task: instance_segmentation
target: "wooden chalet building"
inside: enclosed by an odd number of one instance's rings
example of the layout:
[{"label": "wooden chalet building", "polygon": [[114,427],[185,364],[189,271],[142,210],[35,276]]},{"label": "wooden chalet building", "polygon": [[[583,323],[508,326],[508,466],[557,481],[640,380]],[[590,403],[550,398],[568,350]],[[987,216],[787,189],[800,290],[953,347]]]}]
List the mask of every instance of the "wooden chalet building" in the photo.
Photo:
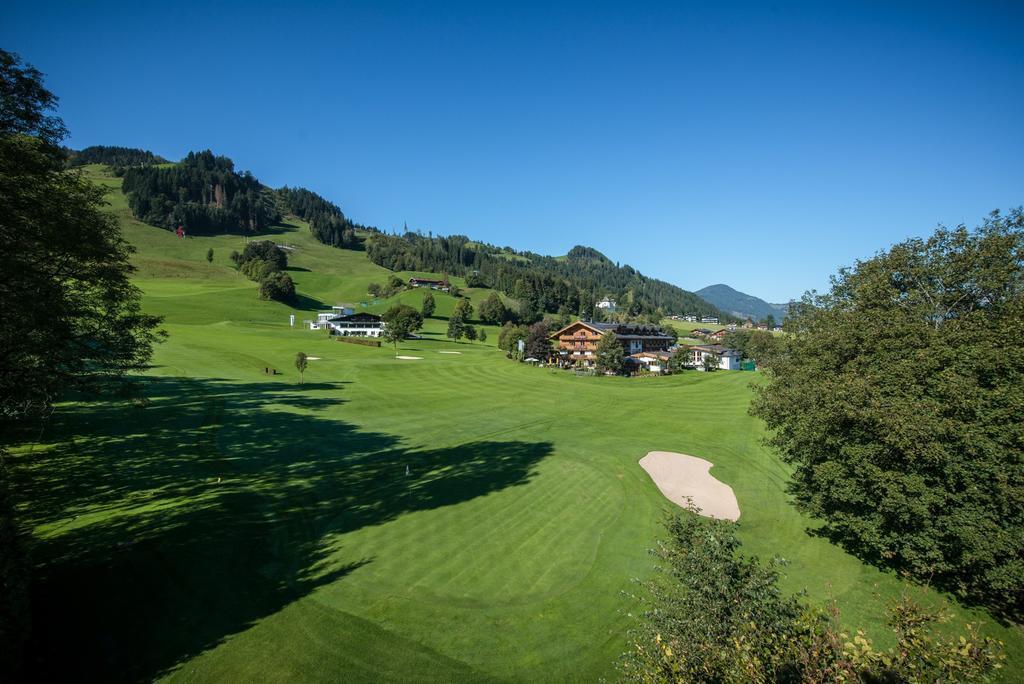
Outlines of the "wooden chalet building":
[{"label": "wooden chalet building", "polygon": [[707,338],[716,342],[723,342],[729,331],[724,328],[707,335]]},{"label": "wooden chalet building", "polygon": [[409,279],[409,285],[412,287],[425,287],[446,292],[450,291],[450,284],[447,279],[439,280],[413,277]]},{"label": "wooden chalet building", "polygon": [[623,346],[627,356],[644,352],[666,352],[674,342],[673,338],[665,334],[658,327],[633,324],[595,323],[579,320],[552,334],[549,339],[557,345],[555,353],[561,365],[573,365],[594,366],[597,346],[600,339],[609,333],[614,333],[617,339]]}]

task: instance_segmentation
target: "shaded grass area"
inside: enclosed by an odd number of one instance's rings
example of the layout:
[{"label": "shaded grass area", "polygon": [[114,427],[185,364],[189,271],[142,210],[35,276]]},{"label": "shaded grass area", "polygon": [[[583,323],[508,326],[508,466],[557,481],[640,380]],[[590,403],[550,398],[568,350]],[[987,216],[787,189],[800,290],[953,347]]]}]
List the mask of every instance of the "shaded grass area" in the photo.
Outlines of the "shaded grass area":
[{"label": "shaded grass area", "polygon": [[[44,679],[63,678],[82,668],[101,679],[150,679],[178,662],[198,654],[323,585],[338,582],[355,569],[373,561],[372,553],[351,562],[334,562],[324,539],[386,522],[411,511],[436,509],[529,481],[534,466],[552,450],[549,443],[493,440],[467,443],[441,449],[403,448],[395,438],[317,415],[324,404],[338,405],[341,384],[308,382],[301,390],[282,393],[280,384],[154,378],[147,381],[150,407],[132,410],[117,402],[94,402],[52,429],[58,441],[42,440],[19,485],[34,504],[29,512],[40,540],[36,550],[35,621],[47,627],[38,631],[31,666]],[[227,429],[231,448],[222,450],[217,443]]]}]

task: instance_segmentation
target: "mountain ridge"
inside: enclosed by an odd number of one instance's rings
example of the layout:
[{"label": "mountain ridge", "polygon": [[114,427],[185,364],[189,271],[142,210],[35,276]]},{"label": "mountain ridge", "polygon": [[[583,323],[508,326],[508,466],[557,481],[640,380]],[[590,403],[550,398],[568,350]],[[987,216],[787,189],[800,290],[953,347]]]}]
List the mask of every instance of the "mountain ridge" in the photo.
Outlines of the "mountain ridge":
[{"label": "mountain ridge", "polygon": [[705,301],[721,309],[741,318],[748,318],[758,321],[763,320],[770,315],[777,322],[781,322],[788,313],[788,304],[774,304],[752,295],[741,292],[723,283],[718,283],[698,290],[694,293]]}]

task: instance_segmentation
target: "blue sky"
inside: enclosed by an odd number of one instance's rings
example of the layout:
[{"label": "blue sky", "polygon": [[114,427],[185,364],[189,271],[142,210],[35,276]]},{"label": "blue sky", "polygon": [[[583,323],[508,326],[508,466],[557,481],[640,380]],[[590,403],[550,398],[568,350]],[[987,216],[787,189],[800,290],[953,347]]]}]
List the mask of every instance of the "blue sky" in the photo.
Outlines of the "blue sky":
[{"label": "blue sky", "polygon": [[213,3],[8,3],[0,23],[0,47],[18,52],[46,74],[71,134],[70,145],[113,144],[143,147],[175,160],[191,150],[211,148],[271,185],[307,186],[336,202],[355,220],[381,227],[465,234],[494,243],[560,255],[577,243],[596,247],[613,259],[691,290],[721,281],[770,301],[784,301],[810,288],[824,289],[837,268],[910,236],[928,234],[938,223],[975,225],[991,210],[1024,204],[1024,44],[1019,35],[1024,3],[861,2],[545,3]]}]

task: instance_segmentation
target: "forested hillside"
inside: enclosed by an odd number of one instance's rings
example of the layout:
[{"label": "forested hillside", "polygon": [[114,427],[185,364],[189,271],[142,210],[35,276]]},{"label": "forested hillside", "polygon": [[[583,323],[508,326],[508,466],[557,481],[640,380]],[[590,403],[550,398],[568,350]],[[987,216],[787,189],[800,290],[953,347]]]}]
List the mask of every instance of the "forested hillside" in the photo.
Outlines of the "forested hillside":
[{"label": "forested hillside", "polygon": [[276,191],[278,199],[284,211],[295,215],[309,223],[311,233],[321,242],[331,246],[349,249],[357,248],[360,244],[356,237],[356,230],[365,230],[376,231],[376,228],[360,225],[348,219],[337,205],[317,194],[304,188],[291,188],[286,186]]},{"label": "forested hillside", "polygon": [[610,294],[619,304],[620,316],[659,319],[667,313],[730,316],[694,294],[665,282],[647,277],[629,266],[619,266],[595,249],[576,246],[564,257],[552,257],[481,243],[464,236],[425,236],[408,230],[402,235],[386,235],[374,227],[358,224],[346,217],[339,206],[304,188],[283,187],[275,191],[260,184],[251,173],[237,173],[231,160],[208,151],[190,154],[174,167],[136,167],[125,170],[123,188],[134,216],[144,222],[173,230],[180,224],[189,234],[261,231],[291,213],[309,223],[312,235],[323,244],[346,249],[365,249],[371,262],[395,271],[414,271],[465,276],[470,287],[492,287],[519,301],[518,318],[533,321],[545,313],[578,316],[602,315],[594,306],[599,299]]},{"label": "forested hillside", "polygon": [[138,167],[126,169],[122,186],[134,216],[147,223],[170,229],[180,225],[190,234],[203,234],[239,231],[251,232],[263,230],[281,220],[274,193],[260,184],[250,172],[237,173],[231,160],[208,151],[192,152],[178,164],[170,167]]},{"label": "forested hillside", "polygon": [[691,313],[731,318],[692,293],[665,282],[647,277],[629,266],[618,266],[598,251],[588,247],[575,246],[564,259],[525,252],[517,252],[470,240],[467,236],[428,237],[408,232],[404,236],[372,235],[367,242],[368,257],[376,264],[392,269],[443,272],[465,276],[482,286],[493,287],[519,300],[526,312],[555,312],[572,315],[591,313],[597,300],[606,295],[614,296],[626,315],[654,315],[658,313]]},{"label": "forested hillside", "polygon": [[114,167],[123,167],[144,166],[167,163],[167,160],[146,150],[116,146],[92,146],[79,150],[65,149],[66,165],[71,168],[91,164],[102,164]]}]

